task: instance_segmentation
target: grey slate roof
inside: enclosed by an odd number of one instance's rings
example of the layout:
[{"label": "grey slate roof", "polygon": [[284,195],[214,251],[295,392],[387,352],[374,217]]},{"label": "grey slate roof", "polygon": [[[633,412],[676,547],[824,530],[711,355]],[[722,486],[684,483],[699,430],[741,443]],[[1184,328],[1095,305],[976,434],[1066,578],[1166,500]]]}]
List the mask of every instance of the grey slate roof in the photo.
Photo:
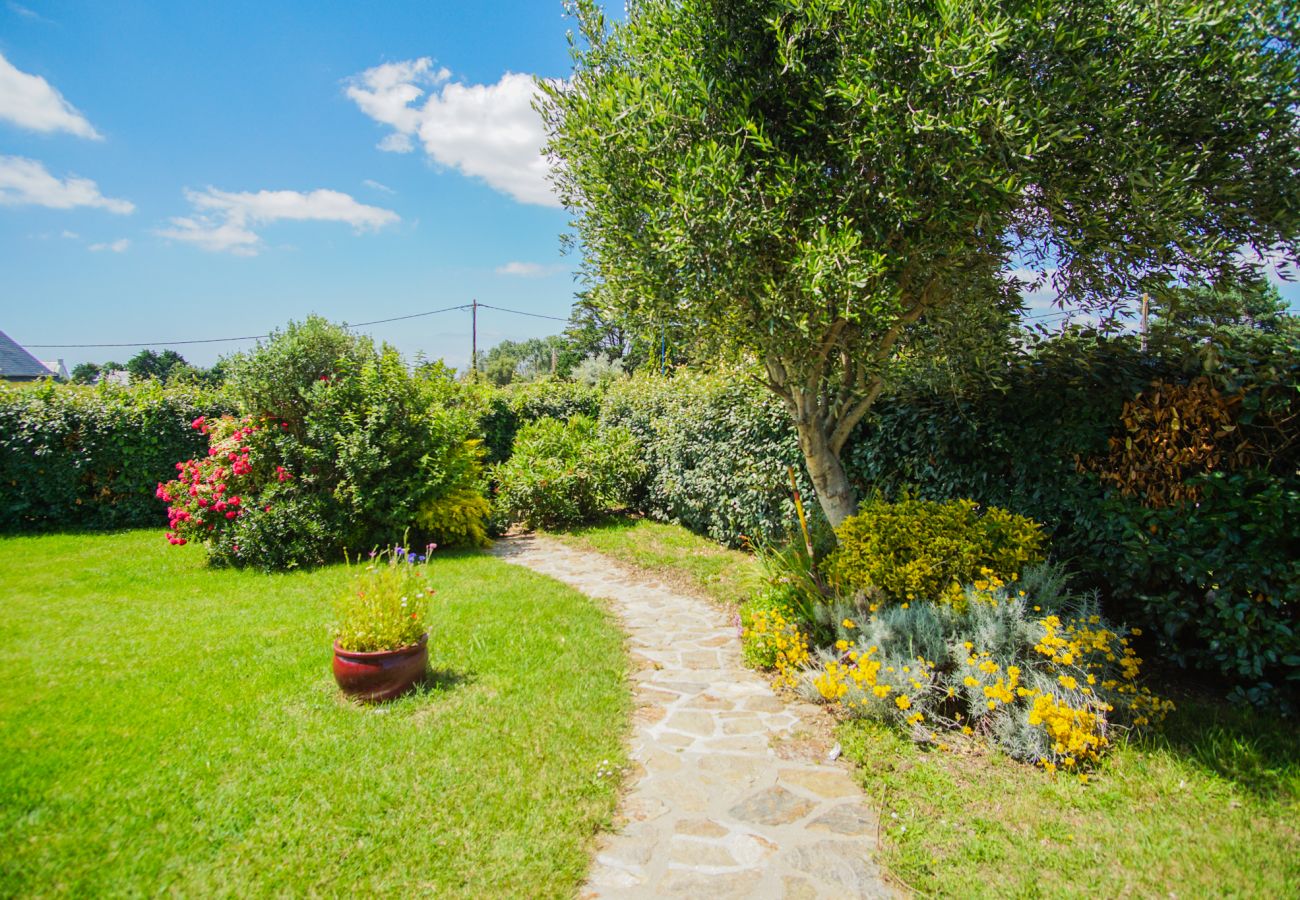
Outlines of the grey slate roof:
[{"label": "grey slate roof", "polygon": [[0,330],[0,379],[15,379],[45,377],[51,376],[51,372],[34,357]]}]

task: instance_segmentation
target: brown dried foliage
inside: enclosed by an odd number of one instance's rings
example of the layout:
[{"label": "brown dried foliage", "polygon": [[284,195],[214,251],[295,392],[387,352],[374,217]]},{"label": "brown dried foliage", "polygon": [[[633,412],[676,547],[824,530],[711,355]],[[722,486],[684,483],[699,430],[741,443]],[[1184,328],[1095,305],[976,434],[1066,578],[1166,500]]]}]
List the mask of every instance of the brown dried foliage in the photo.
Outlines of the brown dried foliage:
[{"label": "brown dried foliage", "polygon": [[1204,376],[1184,385],[1159,381],[1125,405],[1121,419],[1123,432],[1109,440],[1109,454],[1090,461],[1085,467],[1097,472],[1103,483],[1116,487],[1123,495],[1138,498],[1147,507],[1160,508],[1199,499],[1199,490],[1186,482],[1194,476],[1218,470],[1232,471],[1247,464],[1251,457],[1249,442],[1239,433],[1235,418],[1241,402],[1240,395],[1225,396]]}]

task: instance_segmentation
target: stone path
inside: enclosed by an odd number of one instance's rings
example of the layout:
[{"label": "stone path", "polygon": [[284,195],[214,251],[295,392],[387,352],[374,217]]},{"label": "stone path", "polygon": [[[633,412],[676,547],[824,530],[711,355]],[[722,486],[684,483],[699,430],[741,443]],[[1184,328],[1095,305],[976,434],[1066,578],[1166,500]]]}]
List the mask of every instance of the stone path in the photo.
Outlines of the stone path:
[{"label": "stone path", "polygon": [[743,667],[735,627],[717,607],[636,576],[599,554],[581,552],[543,538],[524,536],[499,541],[494,552],[505,559],[564,582],[593,597],[607,600],[628,633],[637,708],[630,751],[633,769],[620,809],[621,828],[602,839],[582,898],[827,898],[892,896],[874,864],[877,821],[843,763],[826,762],[822,748],[811,749],[796,738],[825,713],[811,704],[786,704],[774,695],[763,676]]}]

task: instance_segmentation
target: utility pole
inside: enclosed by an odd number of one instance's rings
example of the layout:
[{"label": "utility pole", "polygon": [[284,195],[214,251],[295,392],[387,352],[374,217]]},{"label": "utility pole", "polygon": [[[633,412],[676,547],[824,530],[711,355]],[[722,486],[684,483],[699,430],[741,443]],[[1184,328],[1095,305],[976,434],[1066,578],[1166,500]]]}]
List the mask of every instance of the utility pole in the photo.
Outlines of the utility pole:
[{"label": "utility pole", "polygon": [[1146,354],[1148,350],[1149,314],[1149,294],[1144,292],[1141,299],[1141,338],[1140,345],[1142,354]]},{"label": "utility pole", "polygon": [[471,363],[473,375],[473,379],[476,383],[478,374],[477,363],[477,299],[473,298],[471,307],[472,309],[472,340]]}]

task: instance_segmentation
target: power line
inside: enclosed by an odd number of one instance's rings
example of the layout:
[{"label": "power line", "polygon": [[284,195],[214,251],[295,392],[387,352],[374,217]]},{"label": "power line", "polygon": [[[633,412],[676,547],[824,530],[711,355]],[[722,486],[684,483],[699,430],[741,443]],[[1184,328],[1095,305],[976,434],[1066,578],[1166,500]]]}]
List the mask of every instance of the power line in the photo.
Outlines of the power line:
[{"label": "power line", "polygon": [[[69,344],[24,344],[24,346],[39,349],[127,348],[134,347],[171,346],[234,342],[269,338],[269,333],[260,335],[212,339],[198,339],[167,341],[121,343]],[[347,328],[357,328],[406,320],[470,308],[469,303],[441,309],[372,321],[347,324]]]},{"label": "power line", "polygon": [[565,318],[533,313],[517,310],[493,306],[487,304],[479,303],[479,308],[491,309],[514,314],[555,321],[565,322],[570,321]]},{"label": "power line", "polygon": [[202,339],[156,342],[73,344],[24,344],[25,347],[44,349],[118,348],[164,346],[232,342],[262,339],[270,335],[250,336],[213,339]]}]

